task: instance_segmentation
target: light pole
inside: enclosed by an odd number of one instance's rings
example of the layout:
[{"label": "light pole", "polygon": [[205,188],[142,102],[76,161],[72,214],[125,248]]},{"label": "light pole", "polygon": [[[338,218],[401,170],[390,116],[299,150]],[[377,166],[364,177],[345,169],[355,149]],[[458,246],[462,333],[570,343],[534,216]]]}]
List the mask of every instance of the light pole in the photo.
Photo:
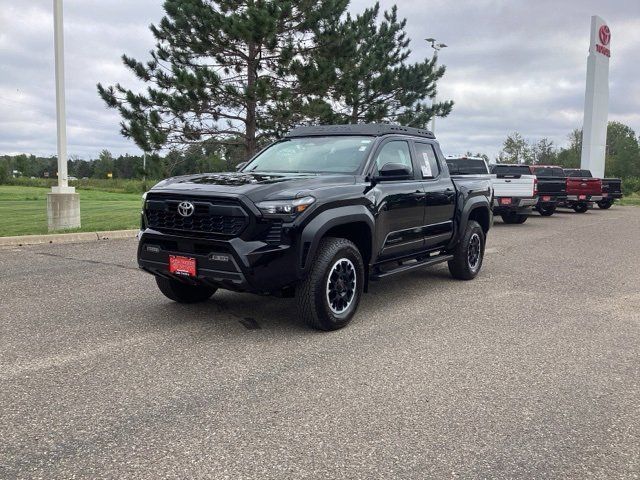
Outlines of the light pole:
[{"label": "light pole", "polygon": [[58,185],[53,187],[47,198],[48,231],[80,227],[80,210],[79,197],[74,188],[68,186],[67,155],[66,120],[65,97],[64,58],[64,41],[62,0],[53,0],[54,26],[55,83],[56,87],[57,150],[58,162]]},{"label": "light pole", "polygon": [[[446,48],[448,46],[443,43],[437,43],[436,39],[432,38],[426,38],[425,40],[430,43],[431,48],[434,50],[433,58],[437,59],[438,53],[442,48]],[[435,133],[435,124],[436,114],[432,118],[432,124],[431,129],[432,133]],[[432,102],[435,105],[437,102],[435,95]]]}]

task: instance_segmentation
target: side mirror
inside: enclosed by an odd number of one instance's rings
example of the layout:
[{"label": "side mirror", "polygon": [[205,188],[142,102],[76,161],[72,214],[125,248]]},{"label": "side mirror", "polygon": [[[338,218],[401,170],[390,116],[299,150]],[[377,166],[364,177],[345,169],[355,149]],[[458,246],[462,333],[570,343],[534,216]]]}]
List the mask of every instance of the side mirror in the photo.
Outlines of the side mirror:
[{"label": "side mirror", "polygon": [[386,163],[379,171],[376,178],[379,180],[396,180],[407,179],[411,178],[412,174],[411,170],[405,165],[400,163]]},{"label": "side mirror", "polygon": [[249,163],[247,162],[242,162],[238,164],[237,163],[236,168],[235,166],[236,171],[240,171],[243,168]]}]

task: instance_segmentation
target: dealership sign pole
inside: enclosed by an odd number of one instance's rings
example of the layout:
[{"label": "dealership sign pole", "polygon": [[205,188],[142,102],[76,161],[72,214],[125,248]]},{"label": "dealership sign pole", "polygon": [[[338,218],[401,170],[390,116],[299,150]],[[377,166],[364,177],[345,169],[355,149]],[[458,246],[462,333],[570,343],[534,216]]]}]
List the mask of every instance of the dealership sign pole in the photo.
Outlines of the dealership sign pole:
[{"label": "dealership sign pole", "polygon": [[582,145],[581,162],[581,168],[590,170],[595,177],[604,178],[609,96],[609,68],[611,32],[605,21],[596,15],[591,17],[591,28],[590,45],[587,66],[587,72]]},{"label": "dealership sign pole", "polygon": [[53,187],[47,198],[48,231],[50,231],[80,227],[80,206],[79,197],[74,188],[68,186],[66,122],[65,93],[63,19],[62,0],[53,0],[54,22],[55,83],[56,87],[57,150],[58,170],[58,185]]}]

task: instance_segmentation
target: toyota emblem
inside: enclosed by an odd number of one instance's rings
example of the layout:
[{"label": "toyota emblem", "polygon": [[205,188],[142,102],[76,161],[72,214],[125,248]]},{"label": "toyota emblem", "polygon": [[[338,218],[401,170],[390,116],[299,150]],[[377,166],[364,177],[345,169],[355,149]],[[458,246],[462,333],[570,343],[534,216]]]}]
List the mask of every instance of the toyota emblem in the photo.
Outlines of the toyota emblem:
[{"label": "toyota emblem", "polygon": [[611,39],[611,33],[609,27],[606,25],[602,25],[599,30],[599,38],[602,45],[607,46],[609,43]]},{"label": "toyota emblem", "polygon": [[177,210],[179,214],[183,217],[189,217],[194,214],[195,209],[194,205],[191,202],[187,201],[183,201],[178,205]]}]

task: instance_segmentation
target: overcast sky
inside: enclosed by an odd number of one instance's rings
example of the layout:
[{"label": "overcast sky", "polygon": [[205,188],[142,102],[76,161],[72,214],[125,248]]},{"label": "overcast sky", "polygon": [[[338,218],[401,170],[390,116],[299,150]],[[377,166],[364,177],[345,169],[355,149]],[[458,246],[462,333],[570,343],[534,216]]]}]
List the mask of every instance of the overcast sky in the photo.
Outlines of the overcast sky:
[{"label": "overcast sky", "polygon": [[[436,132],[445,153],[483,152],[495,157],[507,133],[518,131],[532,141],[548,136],[558,145],[566,145],[566,136],[574,128],[581,126],[591,14],[598,14],[608,21],[612,32],[610,74],[610,119],[623,121],[640,133],[640,0],[401,0],[397,1],[383,0],[383,9],[398,4],[400,16],[408,18],[407,27],[415,60],[432,55],[423,38],[434,37],[449,46],[440,53],[441,62],[447,65],[447,73],[439,86],[439,97],[454,100],[455,106],[450,117],[437,120]],[[116,154],[140,152],[134,144],[119,135],[119,114],[106,108],[96,92],[96,83],[111,84],[118,82],[130,87],[138,85],[119,60],[123,52],[144,61],[154,44],[148,25],[159,21],[163,13],[161,0],[65,0],[65,33],[69,154],[91,159],[104,147]],[[15,153],[56,154],[52,0],[0,0],[0,154]],[[354,0],[350,7],[352,11],[360,11],[372,2]]]}]

